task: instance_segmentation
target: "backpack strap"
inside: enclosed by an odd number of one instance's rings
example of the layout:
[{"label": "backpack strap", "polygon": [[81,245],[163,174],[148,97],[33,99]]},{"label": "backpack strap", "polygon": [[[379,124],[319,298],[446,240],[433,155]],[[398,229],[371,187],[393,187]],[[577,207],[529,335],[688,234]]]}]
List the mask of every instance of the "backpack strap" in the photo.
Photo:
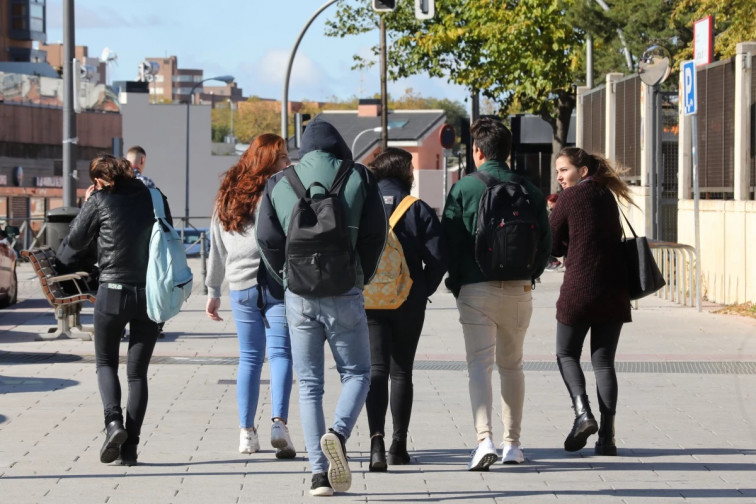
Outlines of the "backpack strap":
[{"label": "backpack strap", "polygon": [[302,198],[306,195],[306,190],[303,185],[300,179],[295,170],[294,164],[283,170],[283,173],[298,198]]},{"label": "backpack strap", "polygon": [[351,171],[354,166],[354,160],[343,160],[331,186],[329,193],[340,194],[347,179]]},{"label": "backpack strap", "polygon": [[392,230],[401,218],[406,212],[413,203],[419,199],[411,195],[406,195],[392,213],[389,220],[389,226]]},{"label": "backpack strap", "polygon": [[[341,164],[339,168],[330,189],[326,192],[339,194],[346,180],[350,170],[354,166],[354,162],[350,160],[342,160]],[[284,169],[283,173],[285,177],[289,182],[297,197],[302,198],[307,194],[307,190],[303,185],[300,178],[296,172],[293,165]],[[318,181],[313,184],[323,187]]]},{"label": "backpack strap", "polygon": [[158,190],[154,188],[148,188],[151,195],[153,206],[153,208],[156,219],[161,220],[165,220],[165,214],[162,193]]},{"label": "backpack strap", "polygon": [[[489,188],[505,182],[494,177],[486,173],[477,170],[471,174],[480,180]],[[525,194],[528,195],[527,187],[525,187],[523,177],[516,173],[512,172],[512,179],[508,182],[519,184]]]}]

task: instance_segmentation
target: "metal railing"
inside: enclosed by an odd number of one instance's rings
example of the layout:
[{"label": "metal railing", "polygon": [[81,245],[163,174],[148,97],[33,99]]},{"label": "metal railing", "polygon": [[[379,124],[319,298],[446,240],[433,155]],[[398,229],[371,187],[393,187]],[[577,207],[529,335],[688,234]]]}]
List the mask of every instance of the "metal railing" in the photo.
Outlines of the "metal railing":
[{"label": "metal railing", "polygon": [[701,300],[696,297],[696,286],[695,265],[697,258],[695,248],[691,246],[677,243],[656,241],[650,241],[649,244],[666,283],[665,287],[657,292],[655,296],[687,306],[697,307],[700,312]]}]

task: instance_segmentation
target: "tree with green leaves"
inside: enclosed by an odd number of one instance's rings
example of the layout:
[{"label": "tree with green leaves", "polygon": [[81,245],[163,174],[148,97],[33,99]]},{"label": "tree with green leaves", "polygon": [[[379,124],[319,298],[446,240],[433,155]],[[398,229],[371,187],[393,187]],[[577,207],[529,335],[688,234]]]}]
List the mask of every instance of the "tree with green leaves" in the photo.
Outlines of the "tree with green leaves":
[{"label": "tree with green leaves", "polygon": [[[583,33],[568,22],[566,14],[576,0],[511,0],[500,2],[488,0],[448,0],[436,3],[436,17],[422,22],[414,18],[414,2],[400,2],[396,10],[386,15],[389,78],[395,79],[423,73],[465,86],[472,93],[480,92],[506,112],[514,103],[522,110],[537,114],[551,125],[553,136],[553,152],[558,152],[566,143],[570,119],[575,106],[575,85],[582,80],[583,70],[575,53],[583,49]],[[343,37],[373,30],[378,26],[379,18],[364,1],[341,3],[333,20],[327,23],[326,35]],[[368,61],[355,57],[356,67],[368,65]]]},{"label": "tree with green leaves", "polygon": [[692,38],[694,21],[710,15],[714,17],[714,30],[715,34],[714,53],[718,58],[729,58],[735,55],[737,43],[756,40],[756,5],[753,0],[676,0],[672,21],[685,27],[687,34],[687,42],[685,48],[680,53],[680,59],[692,59],[693,55]]}]

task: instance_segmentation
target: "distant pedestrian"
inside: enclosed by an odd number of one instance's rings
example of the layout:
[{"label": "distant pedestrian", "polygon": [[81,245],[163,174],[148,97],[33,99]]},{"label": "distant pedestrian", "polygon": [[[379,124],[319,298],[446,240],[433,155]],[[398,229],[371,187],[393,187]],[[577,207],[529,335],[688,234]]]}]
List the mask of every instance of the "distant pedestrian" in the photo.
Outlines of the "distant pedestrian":
[{"label": "distant pedestrian", "polygon": [[146,163],[146,150],[140,146],[136,145],[128,149],[126,156],[135,172],[135,177],[142,182],[149,188],[156,188],[154,181],[148,176],[144,175],[144,171]]},{"label": "distant pedestrian", "polygon": [[[100,270],[99,284],[94,311],[94,343],[98,385],[104,408],[106,439],[100,451],[100,462],[108,463],[120,458],[123,465],[135,465],[137,461],[137,448],[148,401],[148,386],[147,371],[159,330],[158,325],[147,316],[145,289],[151,232],[155,220],[151,195],[147,187],[136,179],[128,161],[108,155],[101,155],[91,160],[89,174],[93,184],[87,190],[83,207],[71,224],[68,243],[73,250],[86,250],[93,240],[97,240],[98,262]],[[119,347],[124,328],[128,322],[131,328],[127,356],[128,398],[126,408],[125,428],[121,404],[121,388],[117,372],[119,363]],[[163,196],[167,220],[172,223],[169,205]]]},{"label": "distant pedestrian", "polygon": [[[366,403],[371,439],[370,471],[385,471],[387,463],[384,440],[386,414],[389,403],[389,377],[391,381],[390,401],[393,424],[392,442],[388,454],[388,465],[410,464],[410,457],[407,451],[407,437],[413,401],[413,366],[416,352],[424,322],[427,299],[435,292],[443,277],[447,267],[446,247],[441,225],[434,211],[422,199],[412,203],[393,229],[400,243],[412,280],[412,286],[407,299],[399,308],[367,310],[372,365],[370,388]],[[376,157],[369,167],[378,182],[387,216],[391,216],[395,209],[410,193],[413,182],[412,154],[402,149],[388,148]]]},{"label": "distant pedestrian", "polygon": [[[572,399],[575,416],[574,424],[564,443],[565,451],[577,451],[584,447],[589,436],[598,431],[595,453],[601,455],[617,455],[614,428],[618,391],[614,360],[623,323],[631,321],[625,262],[621,247],[622,231],[616,198],[632,203],[629,188],[607,160],[576,147],[562,149],[556,161],[556,176],[563,190],[550,217],[553,240],[552,254],[559,256],[565,255],[566,269],[557,304],[557,319],[556,352],[560,371]],[[580,361],[584,340],[590,328],[591,334],[591,360],[596,380],[601,419],[600,428],[591,411]]]},{"label": "distant pedestrian", "polygon": [[261,373],[265,357],[266,347],[270,369],[271,411],[271,443],[278,458],[294,458],[296,454],[287,426],[292,380],[291,345],[285,319],[283,292],[276,283],[267,281],[254,234],[254,226],[257,209],[265,184],[270,177],[290,164],[285,141],[275,134],[263,134],[255,138],[236,164],[226,172],[217,196],[210,229],[210,246],[206,282],[208,289],[207,316],[216,321],[222,320],[218,313],[220,305],[221,286],[224,279],[229,281],[231,305],[239,343],[239,366],[237,376],[237,399],[240,429],[239,452],[249,454],[259,451],[260,447],[257,430],[254,424],[259,397]]},{"label": "distant pedestrian", "polygon": [[[456,299],[464,335],[469,381],[469,391],[478,444],[468,465],[470,471],[487,470],[498,458],[493,440],[492,412],[493,406],[492,374],[494,363],[498,366],[501,389],[503,432],[502,457],[504,463],[518,464],[524,461],[520,440],[525,388],[525,381],[522,366],[524,340],[532,314],[532,287],[546,265],[551,247],[551,238],[545,201],[540,191],[530,182],[511,171],[506,163],[511,147],[511,132],[498,119],[483,117],[470,126],[473,143],[473,160],[483,179],[473,174],[464,177],[454,184],[447,198],[442,221],[449,248],[449,272],[447,284]],[[523,199],[528,212],[536,221],[526,230],[536,236],[525,236],[526,245],[507,252],[513,258],[530,265],[530,269],[510,280],[492,280],[485,275],[476,259],[476,228],[480,201],[487,187],[483,180],[488,177],[500,182],[511,182]]]},{"label": "distant pedestrian", "polygon": [[[374,275],[386,240],[387,224],[377,184],[365,166],[352,162],[352,155],[338,131],[328,122],[316,119],[309,123],[301,139],[300,162],[288,172],[274,176],[268,181],[257,218],[256,233],[263,260],[272,276],[285,285],[286,314],[291,338],[293,360],[300,391],[300,410],[307,449],[313,475],[310,493],[315,496],[325,496],[349,490],[351,483],[351,474],[346,455],[346,444],[366,399],[370,382],[370,348],[362,288]],[[324,344],[326,340],[331,348],[342,386],[331,427],[327,432],[322,403],[324,388]],[[327,207],[322,215],[311,210],[320,200]],[[324,242],[321,226],[338,240]],[[304,293],[309,289],[314,289],[312,294]]]}]

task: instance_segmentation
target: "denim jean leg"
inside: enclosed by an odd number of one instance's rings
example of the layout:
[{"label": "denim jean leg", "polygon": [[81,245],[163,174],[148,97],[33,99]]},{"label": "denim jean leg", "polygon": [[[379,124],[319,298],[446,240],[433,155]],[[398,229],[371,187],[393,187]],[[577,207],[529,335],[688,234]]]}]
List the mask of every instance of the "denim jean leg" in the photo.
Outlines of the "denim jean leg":
[{"label": "denim jean leg", "polygon": [[293,364],[298,380],[300,399],[300,413],[305,443],[313,475],[328,471],[328,462],[320,447],[320,439],[326,431],[322,402],[324,390],[324,353],[325,333],[323,325],[315,318],[318,307],[318,299],[308,299],[286,290],[286,315],[289,327]]},{"label": "denim jean leg", "polygon": [[270,328],[266,328],[267,352],[270,370],[271,408],[271,418],[280,418],[288,422],[289,406],[293,376],[291,343],[285,317],[285,308],[284,303],[268,295],[266,315]]},{"label": "denim jean leg", "polygon": [[266,341],[265,336],[265,329],[257,303],[257,286],[238,291],[230,291],[231,306],[237,332],[239,345],[239,365],[237,377],[237,400],[239,412],[239,424],[241,428],[247,428],[254,427],[256,413],[259,397],[260,377],[264,360]]},{"label": "denim jean leg", "polygon": [[325,298],[321,298],[321,316],[326,328],[326,335],[341,378],[342,387],[334,415],[333,429],[348,439],[364,405],[370,386],[371,361],[369,335],[362,291],[358,289],[353,289],[344,295]]}]

